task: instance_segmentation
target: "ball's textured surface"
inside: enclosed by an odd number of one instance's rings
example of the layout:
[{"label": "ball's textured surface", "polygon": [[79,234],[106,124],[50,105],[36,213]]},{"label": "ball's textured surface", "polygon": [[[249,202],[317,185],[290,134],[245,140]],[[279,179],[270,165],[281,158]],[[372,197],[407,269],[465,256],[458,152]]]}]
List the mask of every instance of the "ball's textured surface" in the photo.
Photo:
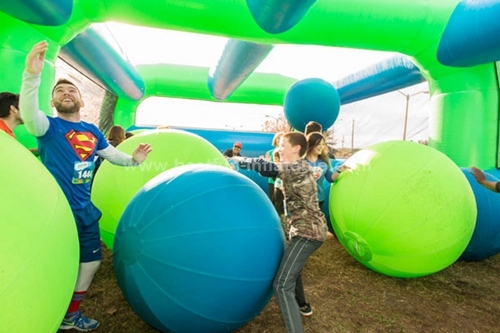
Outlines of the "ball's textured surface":
[{"label": "ball's textured surface", "polygon": [[[200,163],[229,166],[223,155],[211,143],[197,135],[185,131],[173,130],[151,130],[143,131],[122,142],[117,148],[122,151],[131,154],[140,143],[149,143],[153,150],[141,165],[133,167],[114,166],[106,160],[96,173],[92,191],[92,200],[102,212],[102,217],[100,221],[101,237],[108,248],[112,249],[115,232],[119,220],[127,204],[138,190],[147,182],[162,172],[178,166],[196,163]],[[199,184],[191,184],[196,187]]]},{"label": "ball's textured surface", "polygon": [[0,197],[2,215],[0,227],[0,323],[2,332],[56,332],[68,307],[76,281],[79,259],[78,237],[73,216],[65,196],[53,177],[41,163],[23,146],[0,130],[0,158],[1,162],[0,183]]},{"label": "ball's textured surface", "polygon": [[120,221],[116,234],[113,258],[116,275],[120,287],[131,306],[142,319],[163,332],[231,332],[247,323],[262,311],[272,295],[272,283],[284,249],[284,236],[278,215],[267,196],[255,183],[239,173],[224,167],[205,165],[191,165],[168,170],[154,178],[143,187],[129,203]]},{"label": "ball's textured surface", "polygon": [[330,212],[333,217],[334,228],[339,240],[349,253],[366,266],[380,273],[397,277],[414,277],[432,274],[445,268],[455,262],[463,252],[471,238],[474,228],[477,213],[473,191],[462,171],[447,156],[436,150],[420,144],[403,141],[390,141],[373,145],[358,152],[344,163],[352,170],[342,172],[336,183],[332,186],[330,196]]}]

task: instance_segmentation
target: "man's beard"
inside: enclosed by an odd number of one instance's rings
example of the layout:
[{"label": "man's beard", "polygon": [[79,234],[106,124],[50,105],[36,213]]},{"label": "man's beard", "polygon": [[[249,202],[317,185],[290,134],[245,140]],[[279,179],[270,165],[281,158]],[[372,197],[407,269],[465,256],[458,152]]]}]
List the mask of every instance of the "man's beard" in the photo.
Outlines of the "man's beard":
[{"label": "man's beard", "polygon": [[80,103],[78,102],[74,102],[73,106],[69,106],[67,107],[62,105],[62,103],[58,102],[54,102],[54,106],[58,113],[71,114],[79,112],[80,108]]}]

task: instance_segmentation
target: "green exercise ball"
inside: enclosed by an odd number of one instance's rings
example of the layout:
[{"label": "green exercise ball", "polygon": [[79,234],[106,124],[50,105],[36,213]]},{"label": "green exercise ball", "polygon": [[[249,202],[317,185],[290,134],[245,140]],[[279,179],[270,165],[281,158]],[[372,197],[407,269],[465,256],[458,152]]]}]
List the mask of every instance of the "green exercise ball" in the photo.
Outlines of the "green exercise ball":
[{"label": "green exercise ball", "polygon": [[103,212],[100,221],[101,238],[109,249],[113,249],[114,235],[121,216],[130,200],[143,185],[162,172],[178,166],[190,164],[209,164],[229,167],[228,163],[220,151],[206,140],[195,134],[180,130],[169,129],[143,131],[127,139],[117,146],[118,149],[129,154],[141,143],[149,143],[153,149],[145,162],[139,166],[129,167],[115,166],[105,160],[96,173],[92,189],[92,201]]},{"label": "green exercise ball", "polygon": [[0,169],[0,201],[2,205],[2,215],[0,227],[0,332],[56,332],[65,314],[72,296],[76,281],[79,262],[79,250],[77,232],[73,216],[65,196],[53,177],[41,163],[23,146],[10,136],[0,130]]},{"label": "green exercise ball", "polygon": [[418,277],[432,274],[446,268],[457,260],[468,245],[474,230],[477,211],[473,192],[461,169],[449,158],[441,152],[420,144],[404,141],[390,141],[373,145],[358,152],[344,163],[350,169],[341,173],[339,178],[331,189],[329,201],[330,214],[334,217],[333,226],[341,244],[354,258],[369,268],[383,274],[396,277]]}]

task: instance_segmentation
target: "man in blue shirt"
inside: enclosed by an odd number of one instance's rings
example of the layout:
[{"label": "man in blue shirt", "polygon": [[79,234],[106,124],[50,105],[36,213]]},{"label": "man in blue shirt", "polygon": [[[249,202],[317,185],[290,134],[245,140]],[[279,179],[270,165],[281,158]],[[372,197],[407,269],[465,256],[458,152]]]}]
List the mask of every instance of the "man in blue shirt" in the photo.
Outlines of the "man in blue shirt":
[{"label": "man in blue shirt", "polygon": [[104,158],[117,165],[128,166],[138,165],[146,159],[151,149],[150,144],[141,144],[136,148],[131,156],[119,151],[108,143],[101,131],[94,125],[81,120],[80,108],[84,106],[80,91],[71,81],[62,79],[57,82],[52,91],[51,105],[57,110],[57,117],[50,117],[39,110],[38,95],[41,74],[48,45],[45,40],[34,45],[27,56],[20,96],[20,106],[21,116],[29,132],[37,137],[41,160],[55,178],[67,198],[75,219],[80,244],[80,264],[74,293],[66,314],[60,327],[61,330],[75,329],[79,331],[89,331],[99,327],[99,321],[81,316],[79,306],[100,264],[102,257],[98,222],[102,214],[90,201],[90,189],[95,167],[94,162],[96,155]]}]

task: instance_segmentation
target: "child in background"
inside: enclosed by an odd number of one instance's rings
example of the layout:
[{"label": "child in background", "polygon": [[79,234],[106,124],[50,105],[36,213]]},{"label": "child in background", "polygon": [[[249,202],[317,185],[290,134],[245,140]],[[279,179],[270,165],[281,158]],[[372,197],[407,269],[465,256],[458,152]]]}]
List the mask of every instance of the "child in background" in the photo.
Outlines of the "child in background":
[{"label": "child in background", "polygon": [[[326,142],[323,135],[318,132],[312,132],[307,135],[308,148],[306,156],[307,161],[311,167],[317,183],[318,192],[318,203],[321,210],[324,202],[327,198],[324,183],[325,180],[330,183],[334,182],[338,175],[338,174],[332,171],[332,167],[329,156],[327,155]],[[335,234],[332,225],[328,223],[328,231],[333,237]]]},{"label": "child in background", "polygon": [[328,156],[325,152],[326,143],[322,134],[318,132],[313,132],[307,135],[307,139],[308,147],[306,157],[307,161],[311,167],[318,186],[318,195],[319,207],[321,208],[324,201],[327,199],[323,185],[324,179],[330,183],[331,183],[335,180],[334,173],[332,170],[330,160]]}]

